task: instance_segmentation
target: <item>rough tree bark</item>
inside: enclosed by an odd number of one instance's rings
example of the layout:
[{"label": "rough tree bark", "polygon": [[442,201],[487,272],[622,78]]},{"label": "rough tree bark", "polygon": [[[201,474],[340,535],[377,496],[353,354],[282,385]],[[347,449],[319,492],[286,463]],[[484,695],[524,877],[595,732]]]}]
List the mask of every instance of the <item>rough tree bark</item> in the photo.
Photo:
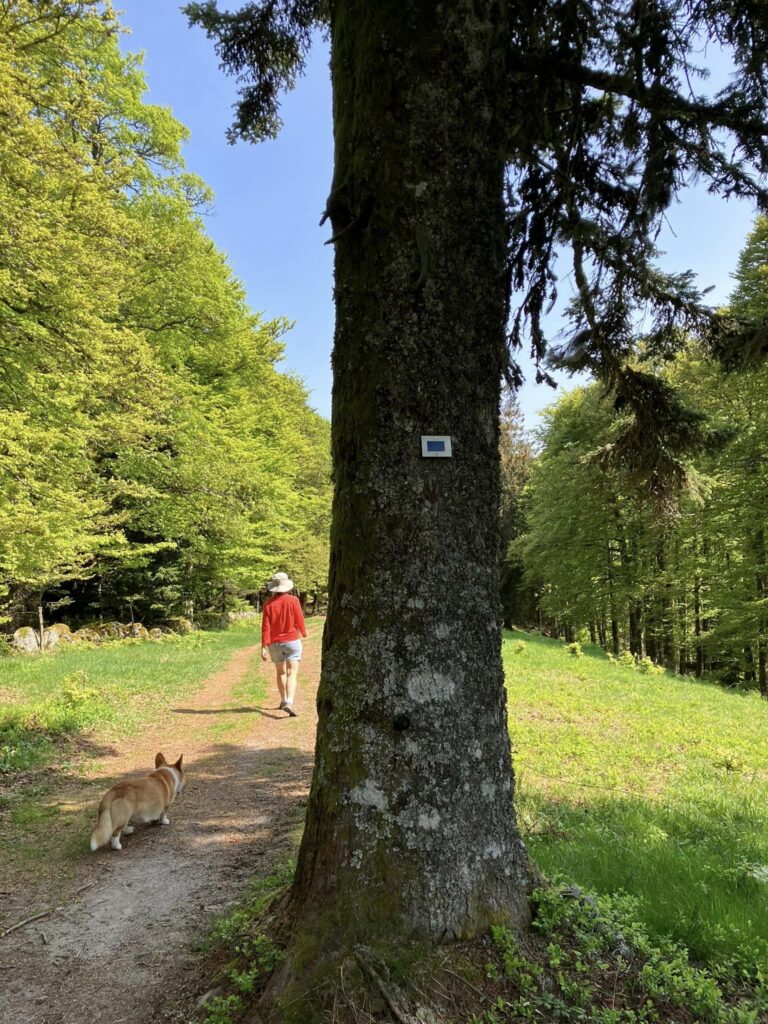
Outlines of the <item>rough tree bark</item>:
[{"label": "rough tree bark", "polygon": [[[499,408],[506,320],[504,157],[497,103],[507,35],[503,0],[455,0],[451,3],[339,0],[331,8],[336,173],[328,205],[336,245],[333,420],[334,498],[329,609],[324,638],[315,771],[289,913],[294,940],[281,983],[297,966],[360,943],[419,941],[429,944],[477,934],[499,920],[518,926],[526,919],[531,870],[513,816],[513,783],[502,672],[498,575]],[[420,437],[425,434],[451,435],[453,458],[422,458]]]}]

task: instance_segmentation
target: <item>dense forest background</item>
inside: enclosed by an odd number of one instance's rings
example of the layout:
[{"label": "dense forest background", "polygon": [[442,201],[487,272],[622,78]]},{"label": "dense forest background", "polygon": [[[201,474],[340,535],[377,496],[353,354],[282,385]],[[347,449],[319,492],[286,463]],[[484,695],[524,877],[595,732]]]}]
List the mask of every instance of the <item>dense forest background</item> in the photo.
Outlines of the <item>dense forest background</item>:
[{"label": "dense forest background", "polygon": [[119,24],[95,2],[44,16],[33,0],[0,6],[0,518],[0,629],[36,621],[38,605],[51,617],[77,622],[106,617],[143,622],[235,608],[277,568],[289,568],[297,585],[308,591],[325,586],[330,503],[329,425],[310,408],[302,381],[278,371],[286,322],[264,322],[247,305],[241,285],[205,231],[204,218],[214,199],[204,182],[184,169],[181,151],[187,132],[168,110],[144,102],[145,85],[139,58],[122,55],[118,45]]},{"label": "dense forest background", "polygon": [[[542,428],[532,437],[526,434],[513,401],[509,403],[502,422],[505,504],[502,514],[505,548],[504,608],[507,621],[536,626],[572,642],[591,637],[617,657],[630,655],[647,671],[653,664],[699,676],[712,673],[728,684],[756,686],[768,697],[768,372],[765,367],[724,370],[704,356],[693,339],[684,353],[673,361],[651,367],[684,400],[690,422],[703,428],[704,444],[680,464],[681,489],[676,497],[655,498],[644,481],[633,481],[621,459],[622,439],[633,425],[613,393],[598,384],[579,387],[562,396],[545,414]],[[768,314],[768,219],[760,217],[739,259],[729,311],[736,319]]]}]

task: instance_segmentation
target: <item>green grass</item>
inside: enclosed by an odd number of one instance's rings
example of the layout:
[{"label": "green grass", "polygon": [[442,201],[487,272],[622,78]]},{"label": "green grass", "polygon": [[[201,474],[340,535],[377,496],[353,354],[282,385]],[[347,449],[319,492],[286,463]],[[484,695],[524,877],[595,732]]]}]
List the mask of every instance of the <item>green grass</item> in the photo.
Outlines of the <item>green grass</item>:
[{"label": "green grass", "polygon": [[768,703],[755,694],[726,691],[718,686],[667,674],[649,675],[611,663],[601,649],[585,646],[582,656],[573,656],[563,644],[531,634],[505,633],[504,655],[509,697],[509,715],[518,782],[517,801],[522,829],[534,859],[546,875],[568,879],[596,893],[626,892],[638,900],[639,914],[652,933],[682,941],[696,958],[713,964],[735,958],[741,963],[768,963]]},{"label": "green grass", "polygon": [[107,742],[126,735],[226,664],[236,650],[258,641],[257,631],[250,625],[222,631],[201,633],[155,642],[140,641],[89,648],[65,648],[48,653],[0,658],[0,773],[29,769],[61,758],[63,741],[76,738],[83,742]]}]

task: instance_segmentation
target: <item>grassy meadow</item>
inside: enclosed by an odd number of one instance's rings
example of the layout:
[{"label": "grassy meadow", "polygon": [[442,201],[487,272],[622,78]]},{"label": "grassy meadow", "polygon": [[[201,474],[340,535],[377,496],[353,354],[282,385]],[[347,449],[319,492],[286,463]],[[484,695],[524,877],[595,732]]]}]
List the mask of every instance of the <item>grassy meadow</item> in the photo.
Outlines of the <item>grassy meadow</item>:
[{"label": "grassy meadow", "polygon": [[124,641],[92,647],[72,646],[33,656],[18,655],[0,658],[0,774],[18,771],[61,760],[69,742],[80,748],[84,743],[107,742],[128,734],[225,665],[237,649],[259,641],[258,627],[242,625],[223,631],[203,632],[155,641]]},{"label": "grassy meadow", "polygon": [[564,644],[532,634],[506,631],[504,647],[510,727],[516,767],[518,812],[528,847],[543,872],[599,894],[626,893],[637,901],[637,914],[654,934],[682,941],[696,958],[716,966],[734,960],[744,965],[768,963],[768,704],[753,692],[728,691],[716,685],[665,674],[647,674],[611,662],[601,649],[585,646],[580,657],[572,655]]}]

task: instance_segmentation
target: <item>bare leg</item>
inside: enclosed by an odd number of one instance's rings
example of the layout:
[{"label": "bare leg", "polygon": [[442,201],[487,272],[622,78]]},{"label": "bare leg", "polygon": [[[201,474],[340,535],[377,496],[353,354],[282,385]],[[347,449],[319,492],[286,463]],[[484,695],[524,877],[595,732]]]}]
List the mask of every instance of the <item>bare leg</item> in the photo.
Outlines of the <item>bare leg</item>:
[{"label": "bare leg", "polygon": [[287,673],[287,663],[283,662],[275,664],[276,676],[276,680],[281,702],[283,702],[286,698],[286,692],[287,683],[286,679]]},{"label": "bare leg", "polygon": [[299,661],[286,661],[287,676],[286,685],[287,694],[286,699],[289,703],[293,704],[297,688]]}]

